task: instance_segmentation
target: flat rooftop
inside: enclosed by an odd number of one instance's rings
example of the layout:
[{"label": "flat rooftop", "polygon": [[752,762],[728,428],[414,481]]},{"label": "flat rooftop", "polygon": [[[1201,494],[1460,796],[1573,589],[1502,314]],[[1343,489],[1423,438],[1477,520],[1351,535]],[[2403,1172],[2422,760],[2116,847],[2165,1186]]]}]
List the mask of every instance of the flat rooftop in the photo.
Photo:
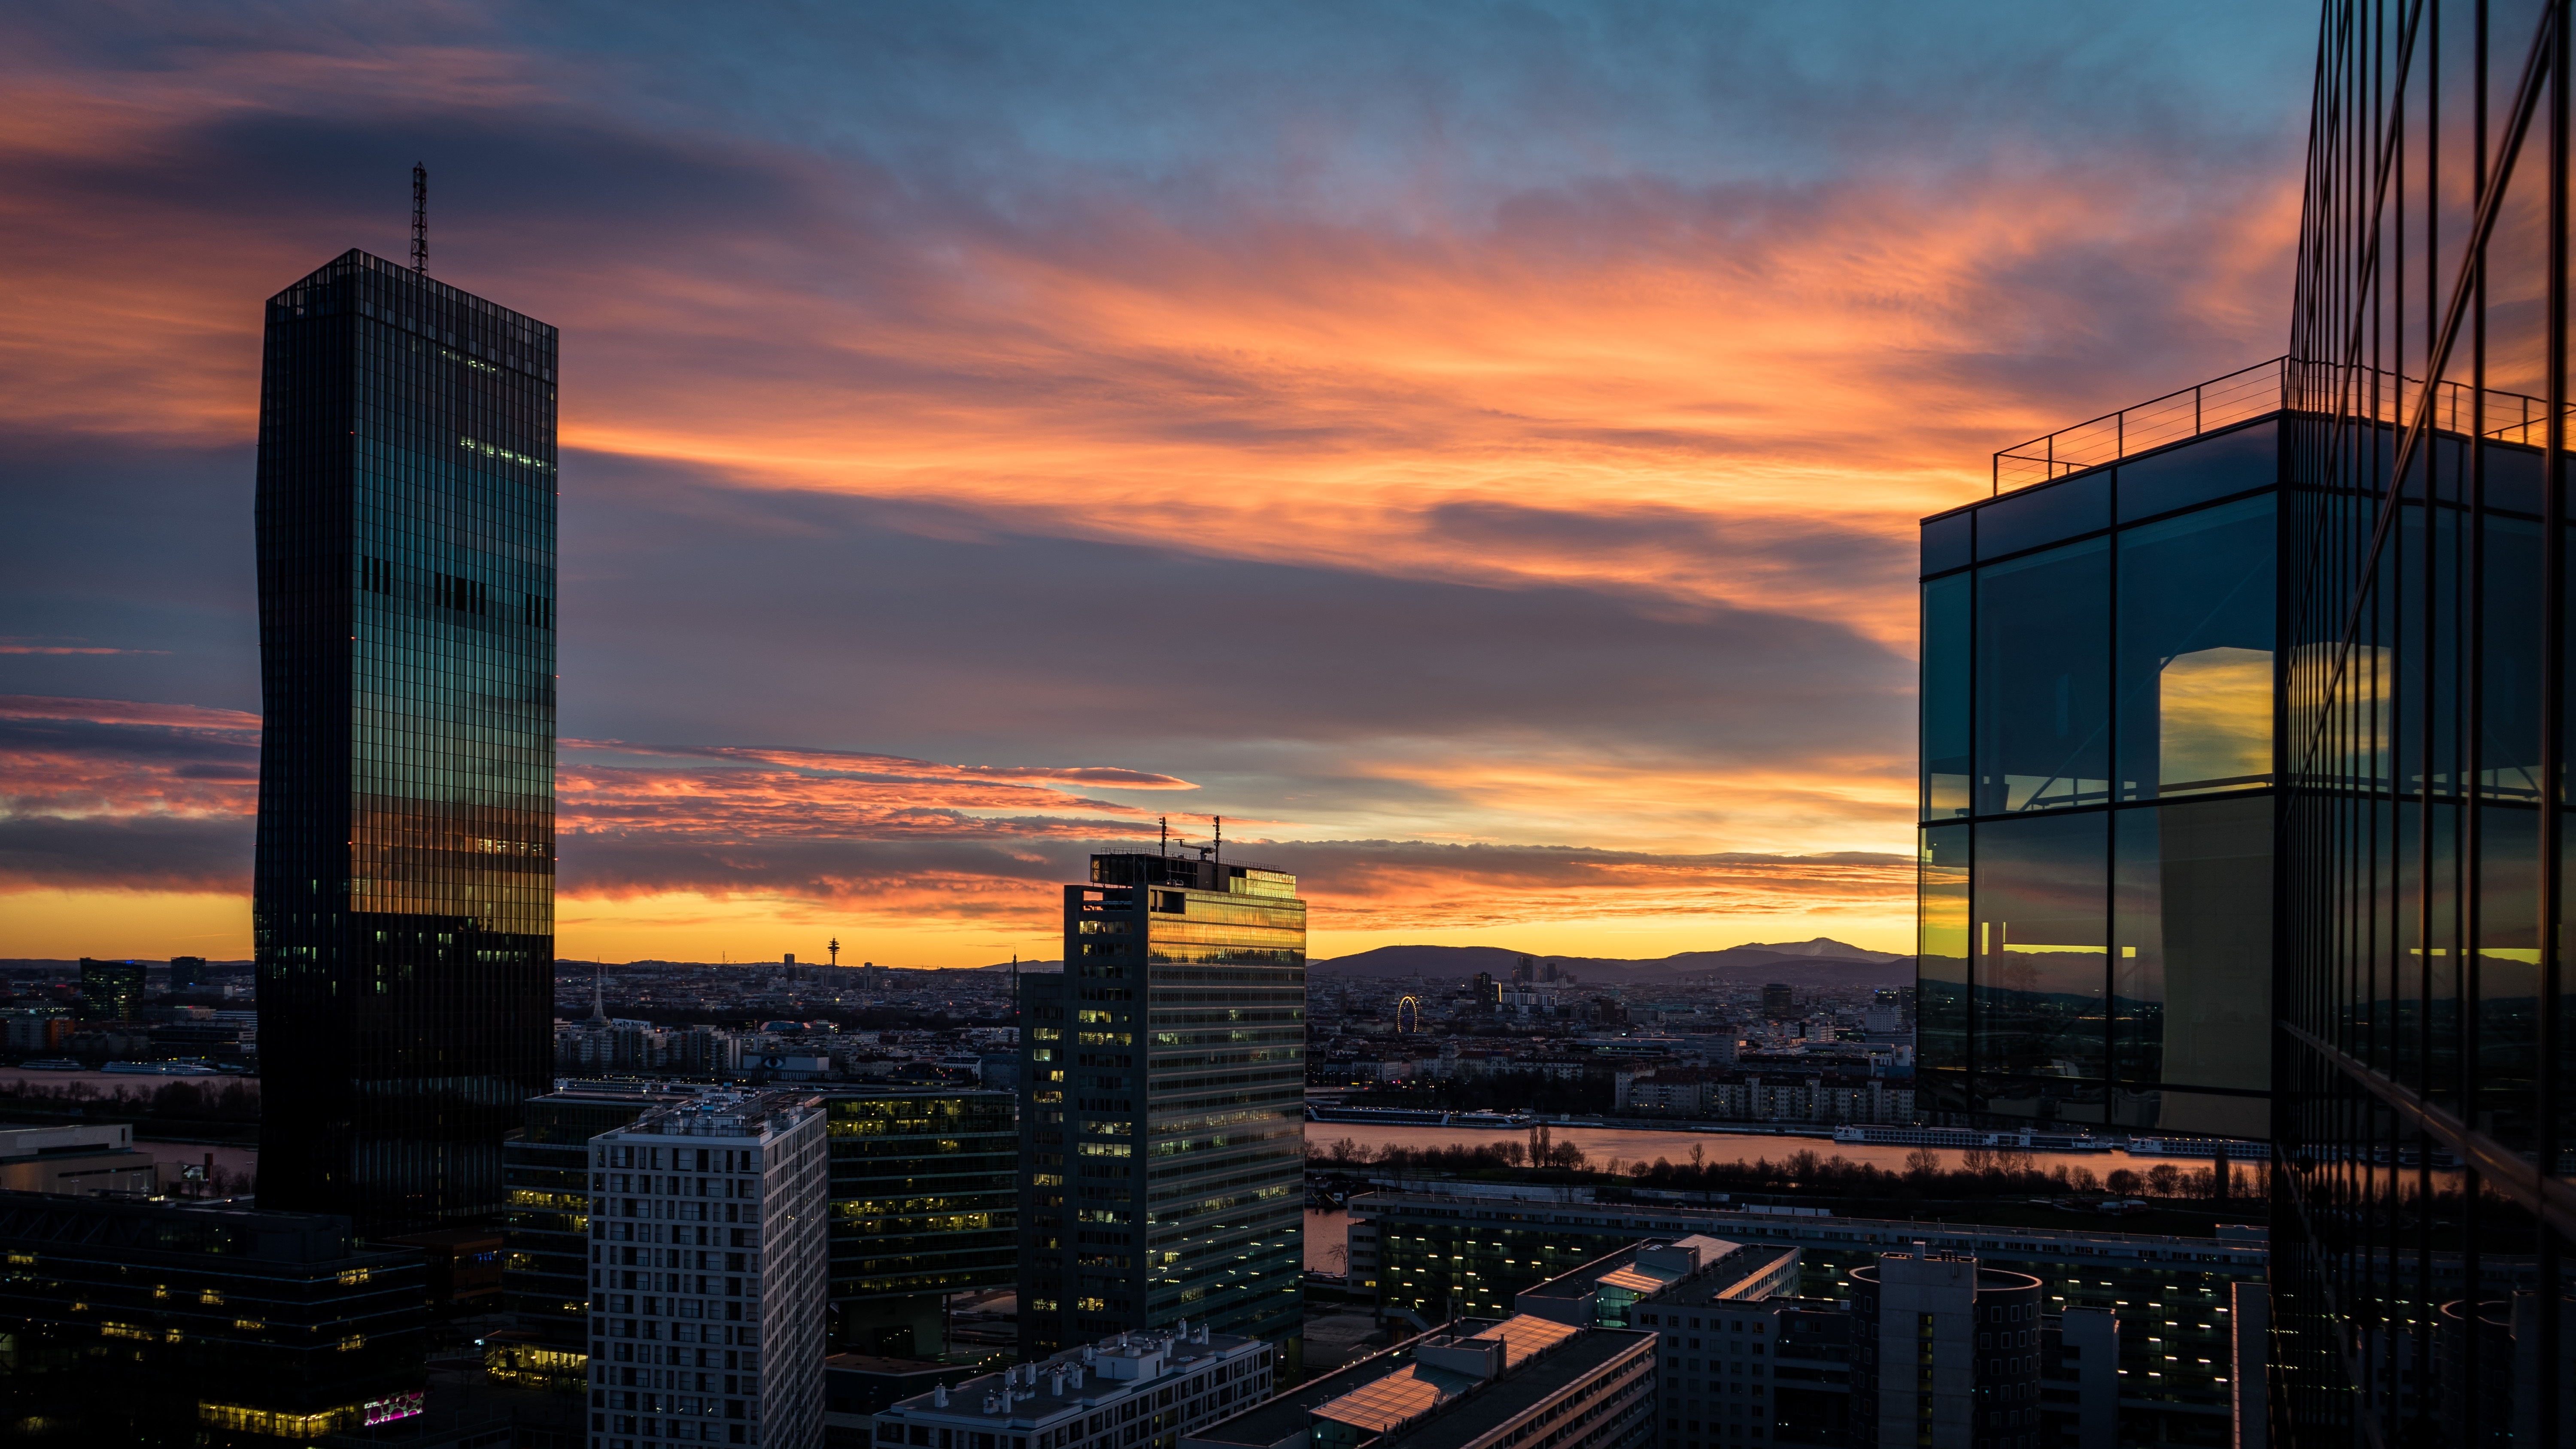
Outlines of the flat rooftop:
[{"label": "flat rooftop", "polygon": [[[1374,1410],[1384,1410],[1392,1427],[1372,1448],[1413,1441],[1443,1446],[1472,1440],[1541,1405],[1573,1383],[1653,1339],[1652,1332],[1602,1328],[1576,1329],[1523,1314],[1510,1319],[1462,1319],[1290,1390],[1244,1412],[1183,1435],[1184,1444],[1268,1449],[1305,1432],[1318,1414],[1353,1423]],[[1498,1337],[1506,1343],[1501,1375],[1487,1380],[1419,1364],[1417,1352],[1422,1346]]]}]

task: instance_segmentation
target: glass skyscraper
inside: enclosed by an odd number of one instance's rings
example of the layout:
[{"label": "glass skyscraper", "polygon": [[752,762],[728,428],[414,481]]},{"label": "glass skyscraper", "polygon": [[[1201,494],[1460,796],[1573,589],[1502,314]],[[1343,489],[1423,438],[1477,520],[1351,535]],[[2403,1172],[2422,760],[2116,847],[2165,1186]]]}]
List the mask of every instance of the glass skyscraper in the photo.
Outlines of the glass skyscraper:
[{"label": "glass skyscraper", "polygon": [[260,1195],[264,1205],[348,1214],[368,1233],[402,1232],[502,1207],[501,1143],[551,1068],[557,329],[354,249],[276,295],[267,304],[256,494],[264,713],[254,918],[263,1080]]},{"label": "glass skyscraper", "polygon": [[2276,1067],[2281,1155],[2274,1210],[2275,1409],[2301,1443],[2565,1444],[2576,1438],[2576,1181],[2576,995],[2568,978],[2570,683],[2569,515],[2571,59],[2568,5],[2428,0],[2401,10],[2329,3],[2319,58],[2291,334],[2294,424],[2284,432],[2291,569],[2285,578],[2285,765],[2296,788],[2285,810]]},{"label": "glass skyscraper", "polygon": [[2272,1140],[2269,1429],[2286,1444],[2558,1445],[2576,1439],[2576,1007],[2566,967],[2575,655],[2570,590],[2571,21],[2569,6],[2445,0],[2378,8],[2325,5],[2287,358],[1999,453],[1995,498],[1924,522],[1921,1016],[1926,1086],[1938,1111],[2268,1136]]},{"label": "glass skyscraper", "polygon": [[1091,883],[1064,887],[1064,973],[1023,978],[1021,996],[1020,1348],[1029,1360],[1123,1331],[1171,1328],[1178,1320],[1280,1345],[1292,1374],[1301,1357],[1306,910],[1292,874],[1263,867],[1140,853],[1093,855]]}]

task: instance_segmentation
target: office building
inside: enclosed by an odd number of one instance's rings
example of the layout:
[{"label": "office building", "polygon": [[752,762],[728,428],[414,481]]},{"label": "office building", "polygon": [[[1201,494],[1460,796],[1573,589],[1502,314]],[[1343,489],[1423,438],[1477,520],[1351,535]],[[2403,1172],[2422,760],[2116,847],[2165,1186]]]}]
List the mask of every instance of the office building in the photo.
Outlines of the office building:
[{"label": "office building", "polygon": [[[1800,1388],[1849,1375],[1827,1356],[1839,1314],[1832,1305],[1802,1305],[1794,1297],[1800,1277],[1800,1250],[1794,1247],[1752,1246],[1693,1234],[1679,1239],[1643,1241],[1513,1295],[1516,1312],[1579,1325],[1653,1330],[1659,1337],[1654,1419],[1662,1428],[1652,1441],[1674,1449],[1697,1449],[1712,1443],[1836,1442],[1847,1414],[1835,1412],[1848,1391],[1790,1403],[1788,1375],[1798,1372]],[[1797,1339],[1798,1348],[1817,1352],[1791,1363],[1784,1315],[1796,1316],[1803,1308],[1820,1331]]]},{"label": "office building", "polygon": [[1846,1443],[1851,1422],[1851,1318],[1848,1300],[1799,1298],[1766,1291],[1729,1292],[1724,1285],[1678,1284],[1635,1310],[1636,1325],[1659,1333],[1663,1352],[1659,1405],[1664,1449],[1713,1449],[1717,1446]]},{"label": "office building", "polygon": [[132,1021],[144,996],[144,968],[141,963],[132,961],[107,961],[82,958],[80,964],[82,997],[88,1003],[87,1020]]},{"label": "office building", "polygon": [[1854,1269],[1853,1441],[1894,1449],[2041,1449],[2040,1380],[2042,1281],[2033,1275],[1981,1268],[1975,1257],[1926,1248],[1880,1254],[1875,1265]]},{"label": "office building", "polygon": [[[1565,1203],[1382,1192],[1350,1199],[1349,1283],[1383,1312],[1421,1327],[1438,1320],[1452,1302],[1471,1313],[1643,1239],[1700,1235],[1748,1246],[1799,1249],[1798,1302],[1851,1298],[1851,1270],[1871,1266],[1881,1252],[1945,1251],[2041,1279],[2043,1311],[2053,1317],[2100,1309],[2117,1320],[2116,1411],[2125,1434],[2140,1442],[2221,1442],[2234,1411],[2232,1286],[2263,1281],[2268,1265],[2260,1228],[2231,1228],[2215,1240],[2091,1230],[1926,1223],[1824,1216],[1806,1217],[1642,1203]],[[1774,1332],[1803,1332],[1793,1322]]]},{"label": "office building", "polygon": [[0,1125],[0,1190],[81,1196],[150,1197],[160,1190],[156,1159],[134,1147],[131,1124],[102,1122],[36,1126]]},{"label": "office building", "polygon": [[691,1101],[703,1088],[692,1085],[569,1080],[522,1105],[522,1125],[502,1146],[505,1201],[501,1306],[513,1316],[514,1328],[484,1334],[486,1370],[504,1383],[587,1391],[591,1260],[591,1139],[630,1124],[648,1111]]},{"label": "office building", "polygon": [[170,961],[168,991],[174,995],[201,991],[206,985],[206,958],[195,956],[175,956]]},{"label": "office building", "polygon": [[1442,1449],[1534,1443],[1553,1449],[1642,1449],[1655,1443],[1656,1335],[1649,1332],[1562,1323],[1532,1313],[1502,1319],[1460,1319],[1180,1437],[1178,1449],[1274,1449],[1301,1444],[1316,1449]]},{"label": "office building", "polygon": [[982,1374],[900,1399],[874,1414],[873,1442],[885,1445],[1042,1446],[1052,1449],[1174,1449],[1191,1432],[1270,1395],[1275,1373],[1273,1349],[1261,1340],[1210,1332],[1206,1326],[1177,1322],[1171,1332],[1124,1333],[997,1373]]},{"label": "office building", "polygon": [[1781,983],[1768,983],[1762,989],[1762,1008],[1765,1019],[1773,1021],[1786,1021],[1795,1016],[1794,992],[1791,986]]},{"label": "office building", "polygon": [[362,1249],[336,1217],[257,1210],[236,1202],[177,1203],[0,1191],[0,1353],[0,1420],[32,1442],[124,1443],[189,1441],[222,1446],[274,1445],[398,1422],[422,1413],[426,1378],[422,1266],[418,1254]]},{"label": "office building", "polygon": [[0,1031],[7,1051],[24,1056],[49,1057],[58,1054],[78,1024],[66,1009],[59,1007],[22,1007],[0,1010]]},{"label": "office building", "polygon": [[810,1093],[773,1092],[756,1095],[713,1092],[690,1102],[658,1107],[591,1140],[590,1449],[657,1449],[665,1443],[758,1443],[768,1449],[817,1449],[822,1444],[827,1153],[823,1110]]},{"label": "office building", "polygon": [[269,1206],[349,1214],[363,1233],[423,1231],[502,1208],[500,1147],[526,1099],[546,1090],[552,1013],[557,334],[554,328],[360,251],[350,251],[268,300],[256,494],[264,716],[252,924],[264,1073],[260,1197]]},{"label": "office building", "polygon": [[1023,1069],[1020,1316],[1023,1357],[1036,1358],[1114,1333],[1162,1329],[1189,1317],[1222,1334],[1261,1338],[1281,1348],[1287,1373],[1299,1372],[1302,1268],[1305,906],[1292,875],[1266,867],[1146,854],[1093,855],[1090,883],[1065,886],[1064,972],[1021,979]]},{"label": "office building", "polygon": [[895,1358],[946,1354],[946,1302],[952,1295],[1014,1286],[1019,1279],[1015,1220],[1019,1200],[1017,1098],[1004,1090],[831,1090],[821,1096],[829,1143],[829,1338],[836,1348]]}]

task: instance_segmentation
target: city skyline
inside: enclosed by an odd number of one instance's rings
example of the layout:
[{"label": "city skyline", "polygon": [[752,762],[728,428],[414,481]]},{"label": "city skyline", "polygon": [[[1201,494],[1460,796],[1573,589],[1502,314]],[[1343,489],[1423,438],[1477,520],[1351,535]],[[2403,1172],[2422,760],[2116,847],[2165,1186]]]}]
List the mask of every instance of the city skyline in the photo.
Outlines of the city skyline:
[{"label": "city skyline", "polygon": [[[342,246],[400,255],[411,161],[431,167],[431,275],[489,295],[538,297],[568,332],[562,954],[677,959],[816,951],[833,934],[880,964],[967,965],[1053,954],[1053,885],[1091,851],[1212,815],[1308,883],[1318,957],[1411,941],[1624,957],[1821,935],[1897,951],[1909,941],[1913,520],[1978,497],[1993,447],[2280,350],[2312,20],[2209,12],[2157,23],[2105,15],[1918,29],[1649,12],[1626,34],[1532,11],[1463,36],[1435,13],[1359,30],[1330,11],[1281,20],[1268,48],[1232,32],[1110,16],[1072,52],[1032,29],[826,33],[804,57],[755,25],[703,50],[678,22],[647,18],[613,51],[577,18],[532,27],[466,14],[379,36],[179,16],[131,44],[34,16],[17,21],[21,91],[80,124],[0,144],[20,204],[8,225],[23,298],[89,298],[82,310],[22,303],[8,414],[20,537],[0,666],[12,955],[246,955],[255,679],[243,496],[256,377],[255,298]],[[1090,652],[1119,627],[1223,599],[1278,622],[1262,640],[1140,642],[1130,681],[1105,692]],[[1932,83],[1925,48],[2029,84]],[[187,254],[145,263],[136,248],[185,228]],[[1797,88],[1750,62],[1795,54]]]}]

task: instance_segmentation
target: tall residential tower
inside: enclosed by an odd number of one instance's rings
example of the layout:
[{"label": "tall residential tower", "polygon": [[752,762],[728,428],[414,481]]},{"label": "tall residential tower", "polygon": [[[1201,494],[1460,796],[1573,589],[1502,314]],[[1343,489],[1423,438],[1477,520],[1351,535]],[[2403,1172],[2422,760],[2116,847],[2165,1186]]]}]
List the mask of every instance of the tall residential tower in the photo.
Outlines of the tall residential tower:
[{"label": "tall residential tower", "polygon": [[1032,1360],[1119,1332],[1171,1328],[1182,1320],[1280,1345],[1293,1376],[1300,1351],[1305,967],[1305,907],[1291,874],[1262,867],[1139,853],[1093,855],[1091,883],[1064,887],[1064,974],[1022,980],[1021,1353]]},{"label": "tall residential tower", "polygon": [[254,918],[264,1090],[262,1205],[351,1215],[363,1233],[403,1232],[501,1206],[500,1141],[548,1081],[552,1011],[557,329],[353,249],[267,302],[257,493],[264,714]]}]

